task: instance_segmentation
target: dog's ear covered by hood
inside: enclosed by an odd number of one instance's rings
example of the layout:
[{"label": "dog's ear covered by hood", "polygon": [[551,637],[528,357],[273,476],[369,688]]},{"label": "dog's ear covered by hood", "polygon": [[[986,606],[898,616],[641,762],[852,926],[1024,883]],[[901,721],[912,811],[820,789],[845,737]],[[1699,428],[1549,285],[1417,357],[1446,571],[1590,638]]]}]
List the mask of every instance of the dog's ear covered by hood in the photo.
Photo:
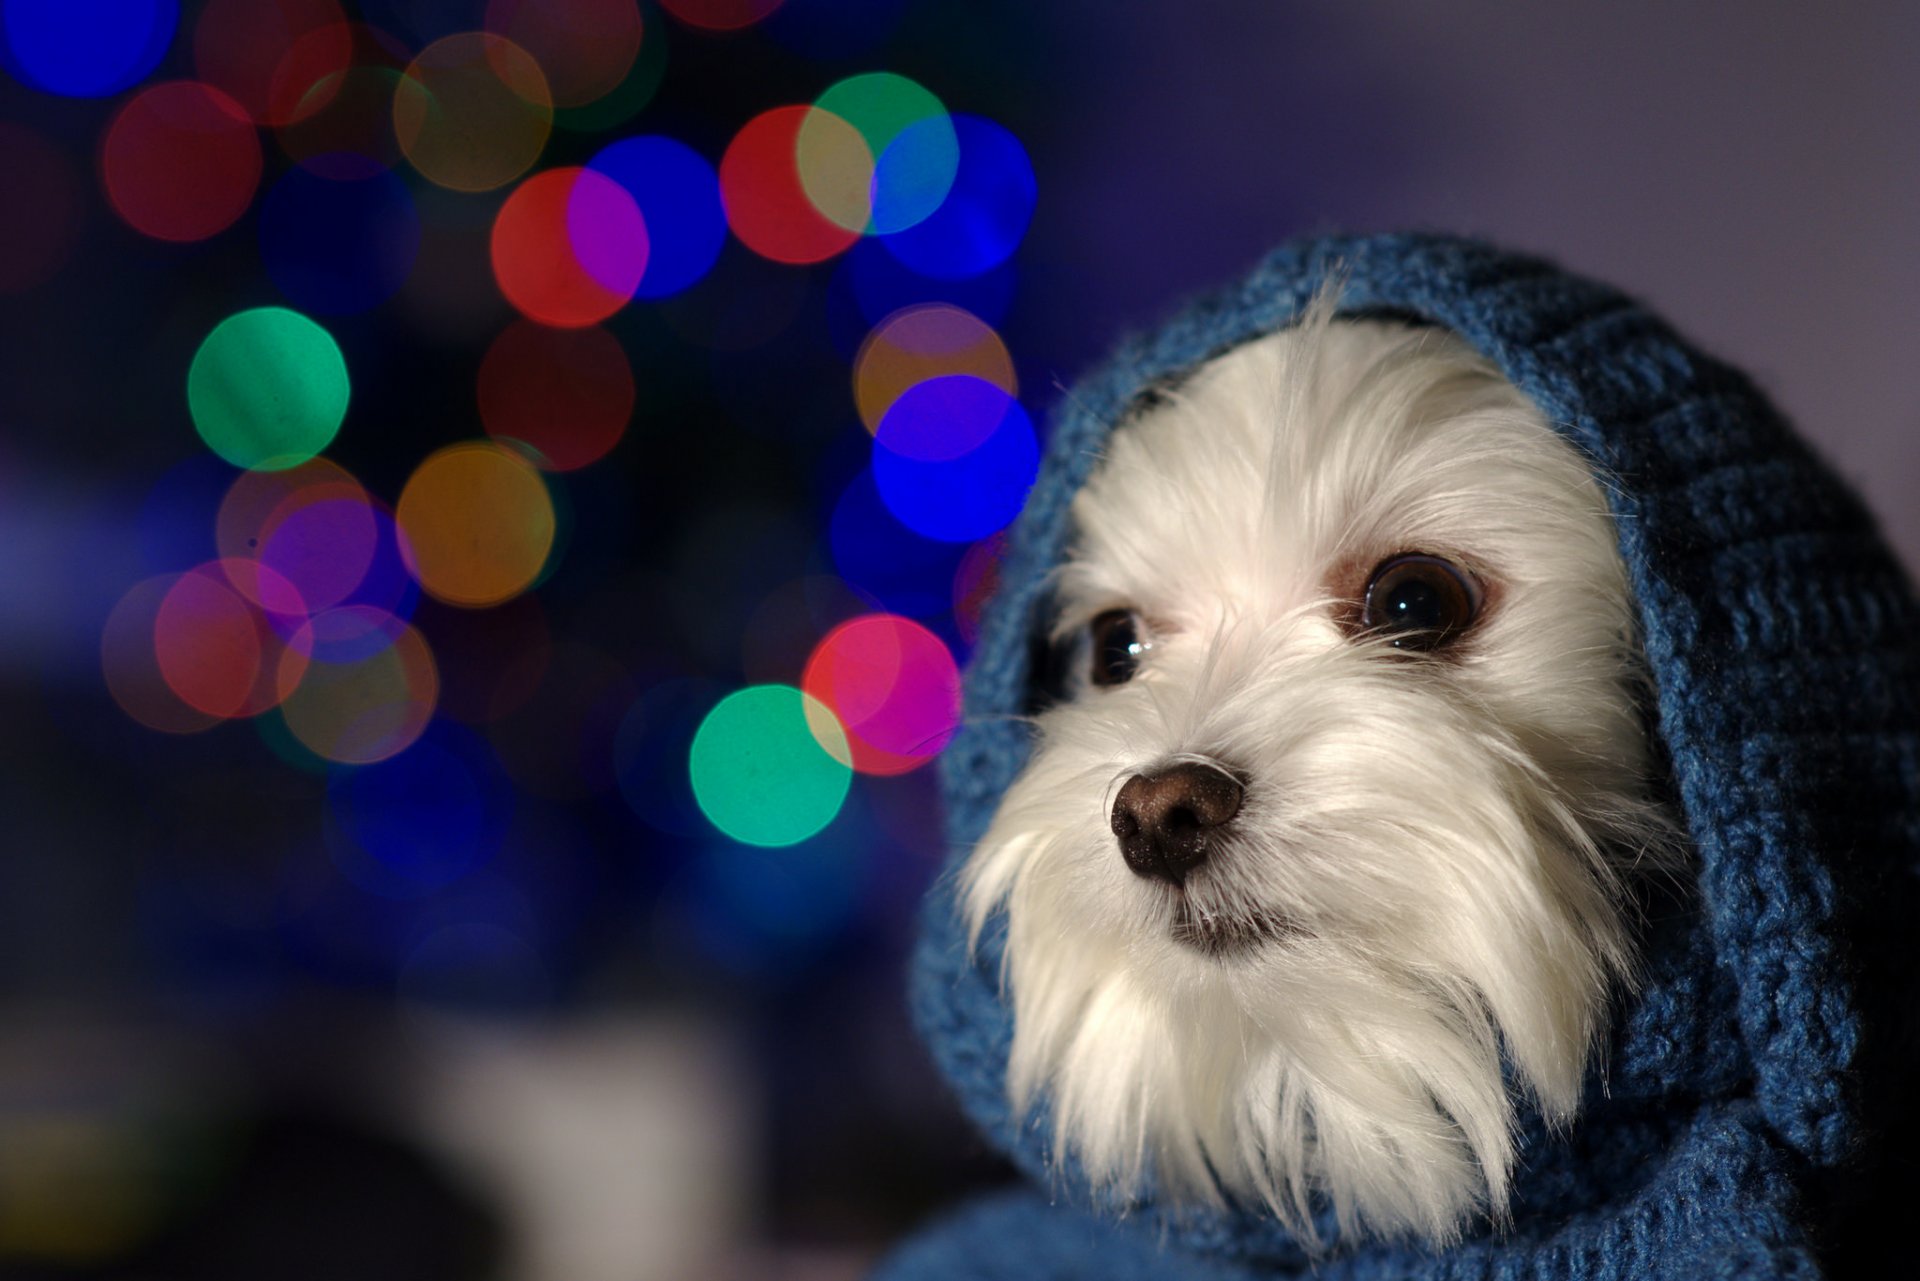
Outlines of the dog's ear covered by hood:
[{"label": "dog's ear covered by hood", "polygon": [[[1536,260],[1453,238],[1395,235],[1306,241],[1276,251],[1244,283],[1192,306],[1160,331],[1132,341],[1058,405],[1042,471],[1019,522],[965,682],[964,723],[941,762],[952,860],[929,894],[911,986],[916,1023],[971,1120],[1025,1172],[1031,1186],[971,1205],[905,1244],[881,1268],[886,1279],[1278,1276],[1809,1277],[1877,1263],[1870,1234],[1898,1231],[1887,1219],[1920,1162],[1920,1101],[1911,1087],[1920,986],[1920,605],[1867,513],[1744,376],[1694,349],[1631,299]],[[1001,976],[1004,920],[992,920],[971,950],[954,876],[1028,756],[1049,577],[1068,551],[1070,504],[1131,404],[1218,354],[1293,323],[1329,280],[1342,281],[1341,314],[1391,316],[1450,330],[1495,364],[1596,467],[1615,518],[1655,692],[1647,715],[1690,846],[1686,884],[1646,905],[1640,985],[1621,1000],[1571,1130],[1559,1133],[1527,1114],[1506,1222],[1481,1219],[1450,1247],[1342,1238],[1330,1213],[1310,1251],[1259,1206],[1174,1207],[1148,1184],[1123,1198],[1091,1188],[1070,1157],[1052,1153],[1046,1105],[1016,1114],[1005,1084],[1013,1028]]]}]

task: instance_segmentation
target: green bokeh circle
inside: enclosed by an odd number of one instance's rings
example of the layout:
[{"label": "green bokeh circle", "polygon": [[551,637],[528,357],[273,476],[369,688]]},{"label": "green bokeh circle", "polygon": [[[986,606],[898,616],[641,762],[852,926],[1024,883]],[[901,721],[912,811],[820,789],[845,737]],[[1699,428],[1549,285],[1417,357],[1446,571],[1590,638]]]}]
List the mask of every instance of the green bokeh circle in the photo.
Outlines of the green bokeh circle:
[{"label": "green bokeh circle", "polygon": [[[890,72],[870,72],[847,77],[831,85],[812,105],[852,126],[866,143],[874,163],[879,164],[889,148],[911,126],[920,125],[909,141],[913,152],[885,166],[884,190],[877,190],[873,217],[869,226],[849,229],[882,234],[896,232],[923,221],[941,205],[956,178],[959,157],[957,137],[948,112],[938,97],[912,79]],[[802,122],[796,143],[803,189],[823,211],[833,207],[832,193],[812,190],[815,167],[804,161],[815,148],[832,148],[817,135],[827,123],[811,113]]]},{"label": "green bokeh circle", "polygon": [[[691,787],[702,812],[723,833],[741,842],[763,846],[791,845],[817,833],[837,815],[849,790],[852,772],[844,737],[834,717],[814,698],[791,686],[773,684],[749,687],[725,697],[704,718],[693,739],[689,759]],[[821,743],[834,735],[838,742]]]},{"label": "green bokeh circle", "polygon": [[330,445],[344,418],[350,394],[349,377],[341,350],[324,328],[300,314],[283,308],[259,308],[238,313],[221,322],[203,341],[192,362],[187,379],[188,407],[198,433],[212,450],[234,465],[253,470],[283,470],[309,460]]}]

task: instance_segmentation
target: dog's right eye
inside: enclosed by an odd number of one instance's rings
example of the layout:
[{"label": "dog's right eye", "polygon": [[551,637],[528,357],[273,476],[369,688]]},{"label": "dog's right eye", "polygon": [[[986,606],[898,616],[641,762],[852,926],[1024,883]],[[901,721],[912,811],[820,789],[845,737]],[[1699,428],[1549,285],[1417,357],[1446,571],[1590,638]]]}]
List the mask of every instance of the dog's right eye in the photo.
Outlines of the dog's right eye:
[{"label": "dog's right eye", "polygon": [[1104,612],[1091,621],[1088,628],[1091,645],[1090,679],[1096,686],[1111,686],[1125,683],[1135,674],[1141,657],[1150,644],[1141,637],[1138,616],[1130,610],[1115,609]]},{"label": "dog's right eye", "polygon": [[1397,649],[1426,652],[1441,649],[1463,633],[1474,621],[1481,604],[1480,590],[1470,574],[1448,560],[1418,553],[1392,557],[1376,568],[1366,588],[1361,611],[1361,624],[1369,631],[1384,636]]}]

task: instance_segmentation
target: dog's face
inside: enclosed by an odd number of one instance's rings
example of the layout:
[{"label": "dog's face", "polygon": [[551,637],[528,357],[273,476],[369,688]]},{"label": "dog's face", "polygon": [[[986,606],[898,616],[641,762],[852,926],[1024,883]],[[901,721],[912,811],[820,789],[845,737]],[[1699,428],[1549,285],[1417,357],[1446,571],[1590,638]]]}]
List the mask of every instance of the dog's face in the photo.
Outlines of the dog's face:
[{"label": "dog's face", "polygon": [[1630,602],[1610,516],[1588,466],[1520,392],[1454,337],[1382,322],[1329,321],[1324,304],[1303,325],[1223,354],[1128,417],[1074,504],[1075,545],[1055,585],[1059,700],[1037,717],[1035,751],[964,870],[964,899],[975,935],[996,909],[1008,913],[1005,976],[1015,1016],[1008,1088],[1018,1109],[1049,1099],[1056,1143],[1100,1183],[1127,1190],[1149,1172],[1177,1203],[1235,1195],[1263,1202],[1308,1241],[1314,1199],[1330,1201],[1342,1228],[1449,1239],[1474,1212],[1502,1213],[1512,1164],[1516,1091],[1557,1121],[1572,1117],[1612,990],[1631,969],[1622,873],[1667,844],[1666,823],[1646,794],[1647,756]]}]

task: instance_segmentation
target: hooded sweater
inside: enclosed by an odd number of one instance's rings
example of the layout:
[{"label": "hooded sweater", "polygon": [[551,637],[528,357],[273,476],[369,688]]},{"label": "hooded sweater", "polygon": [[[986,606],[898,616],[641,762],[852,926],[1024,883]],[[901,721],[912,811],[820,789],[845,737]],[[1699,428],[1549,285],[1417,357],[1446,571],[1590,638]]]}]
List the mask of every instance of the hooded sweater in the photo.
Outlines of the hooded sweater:
[{"label": "hooded sweater", "polygon": [[[901,1245],[879,1268],[884,1281],[1315,1277],[1605,1278],[1875,1275],[1916,1129],[1908,1091],[1920,988],[1910,940],[1920,917],[1920,606],[1865,510],[1743,375],[1696,350],[1632,299],[1538,260],[1443,236],[1392,235],[1309,240],[1281,247],[1240,284],[1190,305],[1160,330],[1131,340],[1060,403],[1038,479],[1018,520],[964,685],[964,722],[941,762],[951,860],[928,895],[910,986],[915,1023],[971,1121],[1026,1176],[1026,1185],[968,1204]],[[1046,628],[1043,585],[1071,544],[1069,506],[1129,403],[1144,390],[1293,322],[1330,276],[1344,279],[1340,311],[1445,327],[1488,358],[1604,476],[1655,691],[1647,715],[1691,849],[1685,881],[1642,930],[1642,982],[1619,1003],[1571,1129],[1553,1130],[1524,1106],[1511,1205],[1504,1223],[1481,1217],[1450,1247],[1341,1234],[1330,1213],[1319,1217],[1320,1246],[1310,1251],[1257,1204],[1173,1205],[1148,1181],[1124,1196],[1094,1189],[1068,1154],[1055,1154],[1046,1103],[1016,1114],[1005,1081],[1013,1022],[1001,980],[1004,916],[969,950],[955,876],[1028,756],[1036,639]]]}]

